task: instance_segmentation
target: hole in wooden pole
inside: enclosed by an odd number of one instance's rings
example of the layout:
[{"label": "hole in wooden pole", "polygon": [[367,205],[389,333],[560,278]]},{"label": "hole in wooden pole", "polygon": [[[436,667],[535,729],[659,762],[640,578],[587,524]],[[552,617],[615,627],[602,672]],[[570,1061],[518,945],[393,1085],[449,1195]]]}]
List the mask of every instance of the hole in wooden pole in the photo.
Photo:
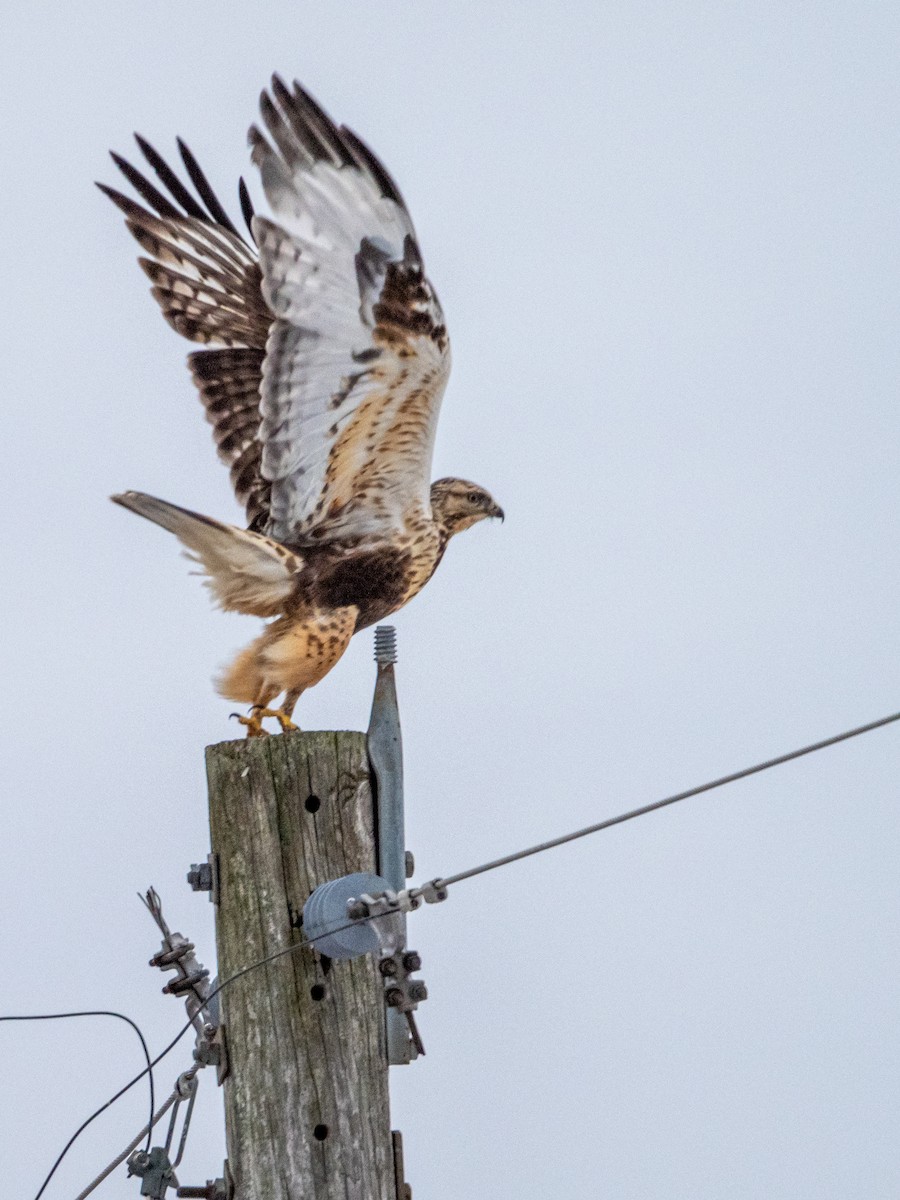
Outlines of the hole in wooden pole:
[{"label": "hole in wooden pole", "polygon": [[323,1124],[317,1124],[314,1129],[313,1133],[315,1138],[320,1141],[324,1141],[328,1137],[329,1129],[327,1125]]},{"label": "hole in wooden pole", "polygon": [[316,984],[311,987],[310,992],[311,998],[315,1001],[321,1001],[325,998],[326,992],[324,985],[320,984]]},{"label": "hole in wooden pole", "polygon": [[321,806],[321,800],[315,795],[309,795],[303,804],[307,812],[313,813],[317,812]]}]

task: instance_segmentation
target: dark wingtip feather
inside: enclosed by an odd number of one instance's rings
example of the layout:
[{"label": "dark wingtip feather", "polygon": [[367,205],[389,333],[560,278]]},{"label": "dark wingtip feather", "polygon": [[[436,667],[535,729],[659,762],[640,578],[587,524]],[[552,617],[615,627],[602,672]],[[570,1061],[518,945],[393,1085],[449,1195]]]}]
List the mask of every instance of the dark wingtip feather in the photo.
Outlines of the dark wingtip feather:
[{"label": "dark wingtip feather", "polygon": [[[177,142],[182,160],[196,189],[214,222],[225,228],[237,237],[241,237],[208,181],[205,174],[190,149],[182,139],[178,137]],[[203,218],[207,219],[204,213]]]},{"label": "dark wingtip feather", "polygon": [[244,178],[240,176],[239,183],[239,196],[242,214],[249,233],[255,245],[256,241],[252,226],[252,220],[255,214],[254,206],[245,182]]},{"label": "dark wingtip feather", "polygon": [[143,155],[173,198],[182,208],[186,214],[204,221],[208,221],[207,214],[162,157],[149,142],[136,132],[134,137]]},{"label": "dark wingtip feather", "polygon": [[346,126],[342,125],[339,130],[343,140],[347,143],[362,166],[367,169],[380,188],[384,196],[405,209],[405,204],[399,189],[397,185],[387,170],[374,153],[361,138]]},{"label": "dark wingtip feather", "polygon": [[281,77],[278,73],[273,73],[271,80],[271,88],[276,98],[283,102],[290,103],[290,93],[288,88]]},{"label": "dark wingtip feather", "polygon": [[124,213],[127,218],[131,219],[142,213],[146,215],[145,211],[131,199],[115,189],[96,180],[94,185],[102,192]]},{"label": "dark wingtip feather", "polygon": [[160,216],[164,218],[177,218],[182,215],[174,205],[164,196],[135,168],[125,158],[110,150],[111,158],[117,167],[146,203]]}]

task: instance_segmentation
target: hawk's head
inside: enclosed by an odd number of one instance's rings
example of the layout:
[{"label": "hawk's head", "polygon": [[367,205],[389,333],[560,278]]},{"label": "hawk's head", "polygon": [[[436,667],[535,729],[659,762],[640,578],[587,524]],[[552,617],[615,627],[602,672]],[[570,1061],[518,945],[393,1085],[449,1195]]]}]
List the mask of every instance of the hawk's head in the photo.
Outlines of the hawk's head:
[{"label": "hawk's head", "polygon": [[449,537],[488,517],[504,519],[504,512],[484,488],[469,481],[455,478],[443,478],[431,484],[431,503],[435,521],[443,527]]}]

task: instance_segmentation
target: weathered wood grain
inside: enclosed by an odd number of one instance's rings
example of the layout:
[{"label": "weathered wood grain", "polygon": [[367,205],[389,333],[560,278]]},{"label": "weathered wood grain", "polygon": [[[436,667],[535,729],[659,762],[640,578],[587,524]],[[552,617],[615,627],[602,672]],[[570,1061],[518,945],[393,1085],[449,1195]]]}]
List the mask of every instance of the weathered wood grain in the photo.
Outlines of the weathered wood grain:
[{"label": "weathered wood grain", "polygon": [[[372,957],[334,963],[327,974],[317,953],[303,948],[236,981],[221,994],[231,1073],[225,1084],[227,1148],[238,1200],[395,1200],[382,991]],[[306,898],[318,884],[355,870],[374,870],[373,808],[365,739],[362,733],[297,733],[211,745],[207,750],[212,848],[219,855],[220,891],[216,930],[220,979],[301,939],[300,918]]]}]

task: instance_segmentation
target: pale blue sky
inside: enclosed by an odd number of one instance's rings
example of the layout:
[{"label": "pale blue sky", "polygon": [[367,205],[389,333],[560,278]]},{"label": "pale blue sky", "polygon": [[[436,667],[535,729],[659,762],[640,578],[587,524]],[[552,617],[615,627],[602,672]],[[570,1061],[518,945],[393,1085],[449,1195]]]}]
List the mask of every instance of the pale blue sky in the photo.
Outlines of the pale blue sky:
[{"label": "pale blue sky", "polygon": [[[211,906],[186,890],[184,869],[207,850],[203,745],[237,733],[209,678],[257,624],[214,613],[168,536],[107,503],[109,492],[137,487],[230,521],[240,517],[182,362],[188,349],[160,320],[119,217],[90,181],[116,181],[105,149],[129,153],[134,128],[167,153],[182,134],[223,194],[248,167],[244,136],[271,70],[297,77],[377,150],[401,185],[447,315],[455,352],[433,473],[470,476],[494,492],[508,520],[461,537],[422,596],[398,617],[410,836],[420,879],[454,871],[899,708],[897,663],[899,12],[888,3],[347,4],[88,4],[22,5],[5,16],[3,245],[7,509],[4,594],[6,801],[1,889],[5,1012],[113,1006],[134,1015],[160,1048],[183,1020],[146,965],[158,939],[134,892],[155,883],[170,919],[213,965]],[[394,1074],[394,1111],[416,1197],[463,1195],[501,1200],[894,1200],[900,1190],[897,1152],[898,731],[892,729],[470,883],[411,921],[431,995],[420,1016],[428,1058]],[[0,1028],[6,1083],[0,1101],[6,1194],[30,1197],[73,1128],[140,1066],[132,1035],[123,1026]],[[367,635],[297,711],[306,727],[364,727],[374,678]],[[84,1136],[46,1197],[71,1198],[142,1124],[146,1099],[137,1088]],[[218,1175],[224,1151],[218,1095],[204,1078],[183,1180]],[[100,1200],[138,1195],[121,1177],[96,1192]],[[187,1062],[187,1049],[159,1069],[164,1090]]]}]

